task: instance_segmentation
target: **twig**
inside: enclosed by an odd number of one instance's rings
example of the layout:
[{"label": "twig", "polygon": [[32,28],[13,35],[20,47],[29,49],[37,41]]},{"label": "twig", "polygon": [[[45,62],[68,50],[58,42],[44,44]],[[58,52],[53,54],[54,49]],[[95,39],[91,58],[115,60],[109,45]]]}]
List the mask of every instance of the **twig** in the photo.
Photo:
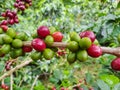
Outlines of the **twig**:
[{"label": "twig", "polygon": [[33,90],[36,83],[39,77],[39,76],[38,74],[35,78],[35,79],[32,85],[30,90]]},{"label": "twig", "polygon": [[[106,54],[110,54],[114,55],[118,57],[120,57],[120,47],[114,48],[108,47],[100,46],[102,50],[103,53]],[[64,42],[54,42],[52,46],[53,47],[67,47],[68,43]],[[28,41],[23,43],[25,46],[30,46],[31,45],[31,41]]]},{"label": "twig", "polygon": [[10,76],[10,90],[13,90],[13,72]]},{"label": "twig", "polygon": [[27,65],[33,61],[32,59],[24,61],[22,63],[13,68],[9,71],[8,71],[5,73],[0,77],[0,81],[6,77],[10,75],[15,71]]},{"label": "twig", "polygon": [[[114,55],[118,57],[120,57],[120,47],[114,48],[101,46],[102,51],[105,55],[106,52],[106,54],[110,54]],[[67,47],[68,43],[64,42],[54,42],[52,46],[53,47],[65,47],[63,48]],[[25,46],[31,46],[31,41],[24,41],[23,44]],[[1,46],[0,45],[0,47],[1,47]]]},{"label": "twig", "polygon": [[107,47],[101,47],[103,53],[115,55],[115,56],[120,57],[120,47],[115,48]]},{"label": "twig", "polygon": [[24,81],[24,79],[23,77],[18,86],[19,88],[21,86],[23,81]]}]

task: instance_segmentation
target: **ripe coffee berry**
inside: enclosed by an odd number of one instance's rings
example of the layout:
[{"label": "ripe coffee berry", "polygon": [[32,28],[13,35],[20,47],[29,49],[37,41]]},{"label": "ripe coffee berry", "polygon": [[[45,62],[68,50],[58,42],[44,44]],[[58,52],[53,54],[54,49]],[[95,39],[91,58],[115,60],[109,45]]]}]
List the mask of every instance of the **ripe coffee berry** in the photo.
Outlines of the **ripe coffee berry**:
[{"label": "ripe coffee berry", "polygon": [[22,48],[23,52],[31,52],[32,51],[32,47],[30,46],[23,46]]},{"label": "ripe coffee berry", "polygon": [[88,55],[92,57],[96,58],[102,55],[102,49],[98,46],[94,44],[92,44],[87,50]]},{"label": "ripe coffee berry", "polygon": [[111,63],[111,66],[113,70],[120,71],[120,58],[118,58],[114,59]]},{"label": "ripe coffee berry", "polygon": [[87,30],[82,32],[78,35],[82,38],[85,37],[86,37],[90,38],[93,43],[96,37],[95,35],[92,31],[88,30]]},{"label": "ripe coffee berry", "polygon": [[55,42],[61,42],[63,38],[63,34],[61,32],[57,31],[56,33],[55,31],[52,35],[52,37],[53,37]]},{"label": "ripe coffee berry", "polygon": [[2,25],[0,26],[5,33],[8,29],[8,26],[4,25]]},{"label": "ripe coffee berry", "polygon": [[44,51],[46,47],[46,45],[44,41],[38,38],[34,39],[33,39],[31,43],[32,47],[37,51]]},{"label": "ripe coffee berry", "polygon": [[7,25],[8,23],[8,21],[7,20],[3,20],[0,24],[1,25]]},{"label": "ripe coffee berry", "polygon": [[48,27],[46,26],[41,26],[37,29],[37,33],[40,38],[44,38],[50,34],[50,31]]}]

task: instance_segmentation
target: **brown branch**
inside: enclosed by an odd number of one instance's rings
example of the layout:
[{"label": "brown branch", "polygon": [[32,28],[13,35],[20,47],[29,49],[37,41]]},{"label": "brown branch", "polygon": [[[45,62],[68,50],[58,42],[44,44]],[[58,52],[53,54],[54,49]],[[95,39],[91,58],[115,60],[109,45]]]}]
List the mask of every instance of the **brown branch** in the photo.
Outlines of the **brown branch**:
[{"label": "brown branch", "polygon": [[120,47],[115,48],[107,47],[101,47],[103,54],[106,54],[104,53],[109,54],[110,54],[114,55],[118,57],[120,57]]},{"label": "brown branch", "polygon": [[[120,57],[120,47],[115,48],[109,47],[100,46],[100,47],[102,50],[103,54],[110,54],[114,55],[118,57]],[[54,42],[52,46],[55,47],[67,47],[68,44],[64,42]]]},{"label": "brown branch", "polygon": [[[118,57],[120,57],[120,47],[114,48],[101,46],[102,51],[105,55],[106,52],[106,54],[110,54],[114,55]],[[63,48],[67,47],[68,43],[64,42],[54,42],[52,46],[53,47],[65,47]],[[31,41],[24,41],[23,44],[25,46],[31,46]],[[0,45],[0,47],[1,47],[1,46]]]},{"label": "brown branch", "polygon": [[[118,57],[120,57],[120,47],[114,48],[101,46],[102,52],[105,54],[110,54],[114,55]],[[54,42],[52,46],[53,47],[65,47],[63,48],[67,47],[68,43],[64,42]],[[31,46],[31,41],[24,41],[23,44],[25,46]]]},{"label": "brown branch", "polygon": [[13,81],[14,83],[13,78],[13,73],[11,73],[10,78],[10,90],[13,90]]},{"label": "brown branch", "polygon": [[0,81],[6,77],[9,76],[15,71],[27,65],[33,61],[32,59],[24,61],[22,63],[13,68],[9,71],[5,72],[0,78]]}]

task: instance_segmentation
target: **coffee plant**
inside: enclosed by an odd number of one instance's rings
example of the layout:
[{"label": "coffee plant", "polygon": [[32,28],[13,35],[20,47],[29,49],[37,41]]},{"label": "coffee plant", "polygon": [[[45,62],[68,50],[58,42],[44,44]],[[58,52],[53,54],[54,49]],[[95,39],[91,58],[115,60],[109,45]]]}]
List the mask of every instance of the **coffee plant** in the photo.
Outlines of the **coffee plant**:
[{"label": "coffee plant", "polygon": [[120,86],[120,46],[119,48],[120,42],[120,0],[58,0],[5,0],[1,0],[0,3],[0,77],[1,85],[0,90],[119,90]]}]

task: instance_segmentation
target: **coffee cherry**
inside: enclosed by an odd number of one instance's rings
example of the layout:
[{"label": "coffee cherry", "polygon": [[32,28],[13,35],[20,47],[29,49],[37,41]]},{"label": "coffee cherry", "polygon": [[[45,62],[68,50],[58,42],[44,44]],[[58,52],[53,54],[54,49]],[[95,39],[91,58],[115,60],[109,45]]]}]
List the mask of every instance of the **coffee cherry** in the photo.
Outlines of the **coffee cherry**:
[{"label": "coffee cherry", "polygon": [[8,26],[4,25],[2,25],[0,26],[5,33],[8,29]]},{"label": "coffee cherry", "polygon": [[96,58],[102,55],[102,49],[98,46],[94,44],[92,44],[87,50],[88,55],[92,57]]},{"label": "coffee cherry", "polygon": [[40,59],[42,55],[41,56],[41,52],[35,51],[33,52],[32,52],[30,56],[32,59],[32,60],[36,61]]},{"label": "coffee cherry", "polygon": [[55,32],[52,34],[52,38],[53,37],[55,42],[61,42],[63,38],[63,34],[60,32]]},{"label": "coffee cherry", "polygon": [[79,42],[81,38],[80,37],[77,33],[78,32],[73,31],[69,33],[70,39],[72,41],[74,41]]},{"label": "coffee cherry", "polygon": [[88,59],[88,55],[86,50],[79,50],[76,55],[77,59],[81,62],[83,62],[87,60]]},{"label": "coffee cherry", "polygon": [[87,49],[91,46],[92,42],[91,42],[90,38],[86,37],[83,37],[83,38],[79,40],[79,45],[81,49]]},{"label": "coffee cherry", "polygon": [[85,37],[86,37],[90,38],[93,43],[96,37],[95,35],[92,31],[88,30],[87,30],[82,32],[78,35],[82,38]]},{"label": "coffee cherry", "polygon": [[11,25],[15,24],[14,23],[14,19],[12,19],[7,22]]},{"label": "coffee cherry", "polygon": [[120,58],[118,58],[114,59],[111,63],[111,66],[113,70],[118,71],[120,71]]},{"label": "coffee cherry", "polygon": [[4,36],[3,34],[3,39],[4,43],[9,44],[14,40],[8,35],[6,33]]},{"label": "coffee cherry", "polygon": [[52,49],[46,48],[43,52],[43,57],[47,60],[49,60],[53,58],[54,56],[54,51],[50,50]]},{"label": "coffee cherry", "polygon": [[45,42],[48,47],[52,45],[54,42],[54,40],[52,36],[49,35],[45,37]]},{"label": "coffee cherry", "polygon": [[8,54],[10,52],[11,48],[12,47],[8,44],[4,44],[0,49],[0,52],[4,54]]},{"label": "coffee cherry", "polygon": [[19,6],[23,5],[24,7],[24,2],[21,1],[19,2],[18,3]]},{"label": "coffee cherry", "polygon": [[6,15],[12,11],[8,10],[10,9],[6,10]]},{"label": "coffee cherry", "polygon": [[22,48],[23,52],[31,52],[32,51],[32,47],[30,46],[23,46]]},{"label": "coffee cherry", "polygon": [[75,52],[79,49],[79,46],[77,42],[75,41],[70,41],[67,46],[67,47],[70,51]]},{"label": "coffee cherry", "polygon": [[16,48],[20,48],[24,45],[23,44],[22,40],[18,39],[14,39],[12,42],[12,47]]},{"label": "coffee cherry", "polygon": [[46,47],[46,45],[44,41],[38,38],[34,39],[33,39],[31,43],[32,46],[35,50],[40,51],[44,51]]},{"label": "coffee cherry", "polygon": [[17,34],[15,38],[18,39],[23,40],[21,41],[25,41],[29,38],[25,38],[28,37],[26,33],[24,32],[21,32],[17,33]]},{"label": "coffee cherry", "polygon": [[24,11],[25,10],[25,6],[24,5],[20,5],[19,8],[20,10]]},{"label": "coffee cherry", "polygon": [[71,64],[75,62],[76,60],[76,54],[71,52],[71,54],[70,52],[67,56],[67,60],[69,64]]},{"label": "coffee cherry", "polygon": [[18,6],[18,3],[14,3],[14,7],[17,8],[18,8],[19,4]]},{"label": "coffee cherry", "polygon": [[17,4],[18,3],[22,0],[16,0]]},{"label": "coffee cherry", "polygon": [[14,38],[16,35],[16,33],[14,29],[10,28],[9,28],[6,33],[8,35],[12,38]]},{"label": "coffee cherry", "polygon": [[2,13],[1,16],[6,17],[6,13]]},{"label": "coffee cherry", "polygon": [[7,17],[12,18],[15,16],[11,13],[11,11],[7,13]]},{"label": "coffee cherry", "polygon": [[37,33],[40,38],[44,38],[51,33],[50,32],[50,31],[48,27],[46,26],[41,26],[37,29]]},{"label": "coffee cherry", "polygon": [[15,17],[17,14],[17,12],[13,11],[11,12]]},{"label": "coffee cherry", "polygon": [[0,24],[1,25],[7,25],[8,23],[8,21],[7,20],[3,20]]},{"label": "coffee cherry", "polygon": [[14,22],[17,23],[19,23],[19,20],[16,18],[14,18]]}]

